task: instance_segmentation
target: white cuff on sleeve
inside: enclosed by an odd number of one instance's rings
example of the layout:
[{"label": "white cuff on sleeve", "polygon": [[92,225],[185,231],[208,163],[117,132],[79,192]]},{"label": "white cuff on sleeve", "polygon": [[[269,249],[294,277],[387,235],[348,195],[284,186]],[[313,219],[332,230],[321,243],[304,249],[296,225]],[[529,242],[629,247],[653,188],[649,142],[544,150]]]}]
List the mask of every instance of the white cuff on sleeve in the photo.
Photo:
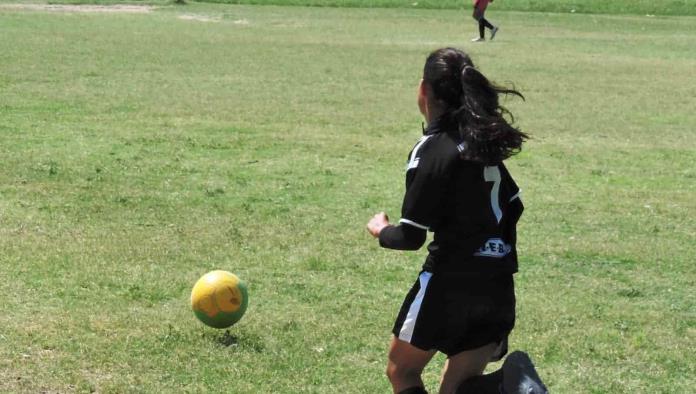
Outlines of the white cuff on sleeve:
[{"label": "white cuff on sleeve", "polygon": [[402,223],[410,225],[420,229],[428,231],[430,229],[426,226],[422,225],[410,220],[403,218],[399,220],[399,223]]}]

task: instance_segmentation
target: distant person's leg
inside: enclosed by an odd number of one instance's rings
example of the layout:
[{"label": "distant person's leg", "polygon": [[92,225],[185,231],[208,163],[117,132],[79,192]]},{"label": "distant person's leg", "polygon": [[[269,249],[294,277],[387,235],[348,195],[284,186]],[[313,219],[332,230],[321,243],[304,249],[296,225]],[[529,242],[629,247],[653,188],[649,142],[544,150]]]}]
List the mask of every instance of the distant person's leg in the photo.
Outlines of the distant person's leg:
[{"label": "distant person's leg", "polygon": [[483,14],[478,7],[475,6],[472,17],[478,22],[479,32],[479,37],[473,39],[471,40],[475,42],[478,41],[482,41],[486,38],[484,38],[485,26],[486,25],[482,24]]},{"label": "distant person's leg", "polygon": [[[491,30],[495,29],[495,28],[482,14],[482,16],[479,20],[479,30],[481,37],[484,37],[484,28],[487,28]],[[492,36],[491,39],[493,38]]]},{"label": "distant person's leg", "polygon": [[484,14],[489,2],[488,0],[478,0],[474,5],[474,9],[472,17],[478,22],[479,32],[479,37],[472,40],[473,41],[485,41],[485,28],[491,29],[491,39],[494,37],[497,30],[490,22],[485,19]]},{"label": "distant person's leg", "polygon": [[485,28],[491,29],[491,33],[490,40],[494,39],[495,35],[497,32],[498,28],[494,26],[486,19],[484,15],[488,5],[489,1],[487,0],[481,0],[476,3],[480,9],[480,16],[479,23],[480,37],[484,37]]}]

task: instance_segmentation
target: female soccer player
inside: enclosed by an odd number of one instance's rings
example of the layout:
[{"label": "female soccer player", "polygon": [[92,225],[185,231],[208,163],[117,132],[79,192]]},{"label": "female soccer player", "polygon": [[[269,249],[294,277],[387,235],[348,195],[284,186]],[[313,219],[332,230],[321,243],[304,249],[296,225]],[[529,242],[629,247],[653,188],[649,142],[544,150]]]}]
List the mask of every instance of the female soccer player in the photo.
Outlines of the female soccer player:
[{"label": "female soccer player", "polygon": [[448,356],[441,379],[440,393],[453,393],[464,380],[481,374],[489,361],[498,360],[507,352],[507,338],[515,322],[515,302],[513,275],[517,270],[516,224],[523,210],[519,189],[502,161],[518,152],[528,136],[511,125],[503,116],[507,112],[499,103],[499,94],[512,94],[522,97],[519,92],[494,85],[476,68],[467,54],[453,47],[433,51],[427,58],[418,91],[418,106],[427,123],[422,136],[409,154],[406,172],[406,189],[399,225],[391,225],[385,212],[376,214],[368,223],[368,230],[386,249],[417,250],[424,244],[427,230],[434,232],[434,238],[427,248],[429,252],[418,278],[405,299],[394,324],[388,359],[387,374],[395,393],[426,393],[421,377],[422,370],[438,350]]},{"label": "female soccer player", "polygon": [[472,39],[473,42],[478,42],[485,41],[485,27],[491,30],[490,40],[493,40],[495,36],[499,29],[498,27],[492,25],[489,21],[485,19],[484,14],[489,2],[493,2],[493,0],[473,0],[474,9],[473,14],[473,18],[478,21],[479,27],[479,37]]}]

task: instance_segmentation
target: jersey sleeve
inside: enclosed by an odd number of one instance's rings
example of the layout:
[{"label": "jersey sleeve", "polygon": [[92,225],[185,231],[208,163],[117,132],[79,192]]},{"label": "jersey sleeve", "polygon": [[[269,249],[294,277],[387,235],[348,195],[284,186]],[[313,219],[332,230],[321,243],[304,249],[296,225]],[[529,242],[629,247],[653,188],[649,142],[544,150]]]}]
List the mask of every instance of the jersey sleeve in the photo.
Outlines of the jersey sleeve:
[{"label": "jersey sleeve", "polygon": [[524,210],[524,207],[521,196],[522,193],[520,189],[505,166],[501,165],[505,187],[505,192],[502,197],[505,208],[505,213],[503,223],[501,223],[503,235],[510,243],[514,245],[516,241],[516,226]]},{"label": "jersey sleeve", "polygon": [[409,165],[407,173],[407,187],[403,202],[400,223],[405,224],[424,230],[433,230],[437,225],[442,215],[443,202],[448,185],[451,179],[451,170],[458,153],[455,147],[444,144],[436,138],[432,138],[420,147],[419,151],[413,153],[418,155],[411,158],[410,163],[418,163]]},{"label": "jersey sleeve", "polygon": [[426,230],[403,224],[401,224],[397,226],[390,225],[384,228],[379,235],[379,240],[380,246],[390,249],[401,250],[417,250],[425,243],[426,237]]},{"label": "jersey sleeve", "polygon": [[519,210],[521,215],[523,207],[521,196],[522,192],[512,177],[505,165],[499,165],[502,175],[504,190],[502,197],[503,201],[501,203],[505,205],[509,205],[515,211]]}]

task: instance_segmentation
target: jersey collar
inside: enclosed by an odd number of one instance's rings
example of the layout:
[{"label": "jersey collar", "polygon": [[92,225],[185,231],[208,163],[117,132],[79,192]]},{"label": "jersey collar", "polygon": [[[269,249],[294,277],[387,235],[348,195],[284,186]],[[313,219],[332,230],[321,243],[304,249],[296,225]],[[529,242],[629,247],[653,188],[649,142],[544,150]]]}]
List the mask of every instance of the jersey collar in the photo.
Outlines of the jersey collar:
[{"label": "jersey collar", "polygon": [[423,128],[423,135],[432,135],[440,132],[446,130],[446,126],[447,122],[443,117],[440,117],[430,122],[427,126]]}]

